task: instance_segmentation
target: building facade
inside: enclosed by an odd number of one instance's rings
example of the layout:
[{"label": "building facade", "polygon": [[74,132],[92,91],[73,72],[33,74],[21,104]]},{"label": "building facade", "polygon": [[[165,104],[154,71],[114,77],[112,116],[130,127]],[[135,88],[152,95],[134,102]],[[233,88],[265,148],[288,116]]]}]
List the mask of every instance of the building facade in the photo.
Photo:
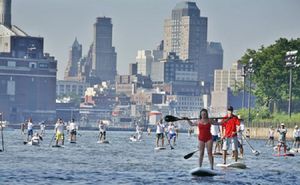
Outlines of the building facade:
[{"label": "building facade", "polygon": [[57,96],[68,95],[73,95],[84,96],[85,94],[85,90],[89,87],[90,87],[89,83],[82,82],[78,81],[74,81],[58,80],[56,86],[56,94]]},{"label": "building facade", "polygon": [[0,79],[0,111],[4,113],[4,119],[5,119],[11,122],[18,122],[31,117],[34,121],[39,120],[51,119],[55,117],[56,111],[55,103],[56,95],[55,91],[56,87],[57,61],[48,54],[44,53],[43,46],[43,38],[30,36],[17,27],[11,24],[11,0],[0,0],[0,7]]}]

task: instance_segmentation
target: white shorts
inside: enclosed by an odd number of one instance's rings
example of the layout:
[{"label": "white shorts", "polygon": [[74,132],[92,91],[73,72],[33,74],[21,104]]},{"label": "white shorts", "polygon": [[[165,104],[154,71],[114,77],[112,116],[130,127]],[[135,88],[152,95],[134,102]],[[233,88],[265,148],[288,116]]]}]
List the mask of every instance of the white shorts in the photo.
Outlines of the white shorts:
[{"label": "white shorts", "polygon": [[235,137],[229,138],[225,138],[223,142],[223,146],[222,150],[228,150],[228,148],[230,144],[231,141],[232,145],[232,151],[236,151],[238,147],[238,141],[236,135]]}]

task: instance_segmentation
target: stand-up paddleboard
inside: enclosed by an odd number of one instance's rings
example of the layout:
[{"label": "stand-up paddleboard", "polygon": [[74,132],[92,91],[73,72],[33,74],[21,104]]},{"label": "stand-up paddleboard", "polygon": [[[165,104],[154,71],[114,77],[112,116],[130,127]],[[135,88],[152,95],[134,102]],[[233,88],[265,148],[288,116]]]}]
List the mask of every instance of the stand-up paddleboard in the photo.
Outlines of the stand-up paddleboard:
[{"label": "stand-up paddleboard", "polygon": [[281,156],[286,157],[287,156],[292,157],[296,156],[292,153],[288,153],[284,154],[274,154],[274,156],[281,157]]},{"label": "stand-up paddleboard", "polygon": [[97,143],[104,144],[109,144],[109,141],[105,140],[100,140],[102,141],[97,141]]},{"label": "stand-up paddleboard", "polygon": [[219,174],[213,170],[208,169],[199,167],[192,169],[190,172],[191,175],[194,176],[214,176]]},{"label": "stand-up paddleboard", "polygon": [[225,164],[218,164],[215,166],[226,168],[234,168],[245,169],[246,167],[247,166],[243,163],[239,162],[233,162],[235,163]]},{"label": "stand-up paddleboard", "polygon": [[165,150],[167,148],[165,147],[156,147],[153,149],[158,150]]},{"label": "stand-up paddleboard", "polygon": [[28,141],[30,142],[27,143],[28,145],[39,146],[39,142]]},{"label": "stand-up paddleboard", "polygon": [[64,146],[62,145],[52,145],[53,148],[64,148]]},{"label": "stand-up paddleboard", "polygon": [[300,152],[300,150],[296,148],[293,148],[289,150],[289,152],[294,153]]},{"label": "stand-up paddleboard", "polygon": [[141,139],[138,139],[134,137],[132,137],[128,138],[133,142],[142,141]]}]

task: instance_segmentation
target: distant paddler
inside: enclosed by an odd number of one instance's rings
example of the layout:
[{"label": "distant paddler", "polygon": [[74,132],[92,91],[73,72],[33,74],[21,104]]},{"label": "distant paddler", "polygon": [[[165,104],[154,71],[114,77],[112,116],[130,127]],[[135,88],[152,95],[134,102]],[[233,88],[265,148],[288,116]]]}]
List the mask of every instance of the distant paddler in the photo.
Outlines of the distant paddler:
[{"label": "distant paddler", "polygon": [[40,134],[36,132],[35,134],[34,132],[33,138],[32,136],[30,143],[31,141],[31,145],[38,145],[41,143],[39,142],[43,140],[43,139],[40,135]]},{"label": "distant paddler", "polygon": [[284,154],[286,154],[287,149],[286,140],[287,129],[285,127],[284,123],[281,123],[279,128],[277,128],[277,132],[279,133],[278,143],[277,148],[279,157],[280,155],[281,148],[283,145],[284,150]]},{"label": "distant paddler", "polygon": [[76,123],[74,118],[72,118],[71,122],[70,122],[68,127],[70,135],[70,141],[71,143],[75,143],[76,142],[76,138],[78,129],[78,125]]},{"label": "distant paddler", "polygon": [[163,122],[163,119],[160,119],[156,124],[157,128],[156,126],[156,148],[160,147],[159,146],[159,140],[161,140],[161,147],[164,147],[164,132],[165,126]]},{"label": "distant paddler", "polygon": [[293,144],[293,148],[297,150],[299,152],[298,150],[300,145],[300,128],[299,130],[298,125],[296,125],[293,132],[294,141]]},{"label": "distant paddler", "polygon": [[138,125],[140,124],[136,123],[136,134],[137,140],[141,140],[142,136],[142,128]]},{"label": "distant paddler", "polygon": [[64,145],[64,131],[65,127],[64,129],[65,126],[63,120],[60,118],[59,118],[56,123],[55,127],[56,139],[56,146],[58,146],[60,141],[61,141],[61,145]]},{"label": "distant paddler", "polygon": [[176,128],[173,122],[170,122],[168,128],[167,127],[168,133],[168,138],[167,138],[169,143],[171,144],[173,138],[173,147],[175,144],[177,135],[176,130]]},{"label": "distant paddler", "polygon": [[46,126],[43,120],[40,124],[40,134],[42,137],[45,133],[45,128]]},{"label": "distant paddler", "polygon": [[27,124],[26,122],[27,126],[27,140],[28,142],[32,139],[33,135],[33,126],[34,126],[32,122],[32,118],[29,118]]},{"label": "distant paddler", "polygon": [[275,128],[274,130],[273,126],[270,126],[269,130],[268,131],[268,139],[266,145],[269,145],[274,146],[274,140]]},{"label": "distant paddler", "polygon": [[148,126],[147,131],[148,137],[151,133],[151,128],[149,127]]},{"label": "distant paddler", "polygon": [[98,123],[99,130],[99,134],[98,138],[99,136],[99,141],[105,141],[106,139],[106,135],[107,125],[101,120],[100,119]]}]

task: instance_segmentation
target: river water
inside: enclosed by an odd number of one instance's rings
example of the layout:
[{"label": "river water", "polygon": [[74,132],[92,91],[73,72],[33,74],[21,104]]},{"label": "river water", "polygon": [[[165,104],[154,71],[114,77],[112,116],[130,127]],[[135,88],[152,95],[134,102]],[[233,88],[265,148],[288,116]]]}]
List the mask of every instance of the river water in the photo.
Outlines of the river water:
[{"label": "river water", "polygon": [[[198,166],[198,153],[186,160],[182,157],[197,148],[197,137],[190,137],[185,133],[180,133],[177,143],[174,150],[170,150],[168,145],[166,150],[154,151],[155,136],[153,132],[149,137],[144,133],[142,142],[131,142],[129,139],[131,132],[107,131],[107,139],[111,144],[99,144],[96,142],[98,133],[95,131],[81,131],[76,144],[72,144],[66,143],[64,148],[56,148],[48,147],[54,132],[47,131],[41,146],[34,146],[24,145],[22,136],[19,131],[4,131],[5,152],[0,152],[0,184],[18,185],[34,183],[39,184],[151,184],[257,184],[300,184],[300,153],[294,157],[274,157],[272,148],[264,148],[265,141],[259,140],[250,140],[253,147],[262,153],[258,156],[254,156],[249,147],[245,145],[245,155],[242,161],[247,165],[247,169],[224,169],[217,167],[214,168],[222,175],[211,177],[205,177],[195,178],[190,175],[189,171]],[[215,163],[222,163],[221,157],[215,157]],[[209,167],[208,161],[206,156],[203,166]],[[232,160],[228,158],[228,163]]]}]

